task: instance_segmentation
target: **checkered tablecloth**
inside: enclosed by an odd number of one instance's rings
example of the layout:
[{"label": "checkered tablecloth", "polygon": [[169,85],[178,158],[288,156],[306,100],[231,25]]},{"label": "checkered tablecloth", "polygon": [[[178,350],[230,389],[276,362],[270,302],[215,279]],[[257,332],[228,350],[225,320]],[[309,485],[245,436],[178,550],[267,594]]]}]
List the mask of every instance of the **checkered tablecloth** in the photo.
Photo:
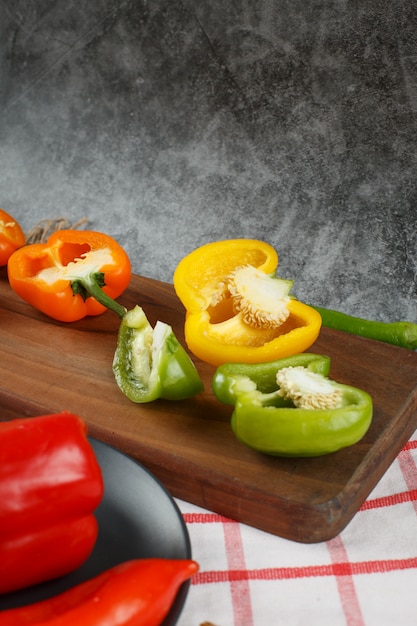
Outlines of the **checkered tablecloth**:
[{"label": "checkered tablecloth", "polygon": [[194,557],[200,563],[200,571],[194,579],[178,626],[199,626],[203,624],[223,626],[417,626],[417,434],[417,430],[342,534],[329,541],[316,544],[299,544],[238,523],[177,499],[188,528]]}]

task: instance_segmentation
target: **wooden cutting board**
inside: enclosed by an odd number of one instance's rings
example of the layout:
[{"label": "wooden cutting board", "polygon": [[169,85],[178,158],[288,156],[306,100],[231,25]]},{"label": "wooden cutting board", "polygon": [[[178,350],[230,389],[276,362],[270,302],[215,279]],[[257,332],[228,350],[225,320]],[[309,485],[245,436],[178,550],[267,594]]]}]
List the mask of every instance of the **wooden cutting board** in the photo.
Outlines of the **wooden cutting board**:
[{"label": "wooden cutting board", "polygon": [[[30,307],[13,293],[3,269],[0,278],[0,390],[1,420],[68,410],[77,413],[87,421],[91,436],[108,443],[137,459],[162,481],[171,494],[207,509],[291,540],[309,543],[327,540],[335,536],[346,526],[417,427],[417,356],[415,352],[325,329],[309,351],[328,355],[332,358],[331,377],[341,382],[361,387],[370,393],[374,402],[374,418],[370,429],[362,441],[349,448],[330,455],[311,459],[289,459],[268,457],[248,449],[236,440],[230,428],[231,407],[218,403],[211,390],[211,379],[215,368],[194,359],[205,385],[205,392],[192,399],[176,403],[160,401],[145,405],[135,405],[121,393],[114,380],[112,366],[119,322],[117,316],[110,312],[72,324],[57,323]],[[171,285],[133,275],[130,287],[119,301],[129,308],[140,303],[152,324],[158,319],[171,324],[179,340],[183,342],[184,311]]]}]

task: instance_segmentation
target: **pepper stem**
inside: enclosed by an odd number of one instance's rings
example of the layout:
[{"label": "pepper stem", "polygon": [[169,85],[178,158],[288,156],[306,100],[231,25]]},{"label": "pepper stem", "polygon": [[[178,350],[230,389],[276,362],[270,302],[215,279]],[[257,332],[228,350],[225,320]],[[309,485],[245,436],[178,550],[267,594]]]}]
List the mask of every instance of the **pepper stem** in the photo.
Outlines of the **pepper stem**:
[{"label": "pepper stem", "polygon": [[127,311],[127,309],[103,291],[102,286],[104,286],[104,277],[103,273],[97,272],[80,277],[75,280],[71,281],[71,285],[74,295],[81,295],[85,300],[90,296],[94,298],[105,307],[117,314],[120,319],[123,319]]}]

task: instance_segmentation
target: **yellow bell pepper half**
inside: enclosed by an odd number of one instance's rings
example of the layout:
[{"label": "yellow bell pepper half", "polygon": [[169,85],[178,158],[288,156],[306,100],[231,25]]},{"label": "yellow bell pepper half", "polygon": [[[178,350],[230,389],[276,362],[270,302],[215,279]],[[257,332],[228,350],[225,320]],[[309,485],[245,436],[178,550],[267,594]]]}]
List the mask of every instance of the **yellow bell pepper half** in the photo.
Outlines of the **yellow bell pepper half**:
[{"label": "yellow bell pepper half", "polygon": [[261,363],[297,354],[309,348],[318,337],[321,326],[321,315],[311,307],[289,296],[293,281],[277,278],[278,256],[274,248],[263,241],[248,239],[234,239],[209,243],[197,248],[181,260],[174,273],[174,288],[186,311],[184,331],[188,348],[198,358],[217,367],[224,363]]}]

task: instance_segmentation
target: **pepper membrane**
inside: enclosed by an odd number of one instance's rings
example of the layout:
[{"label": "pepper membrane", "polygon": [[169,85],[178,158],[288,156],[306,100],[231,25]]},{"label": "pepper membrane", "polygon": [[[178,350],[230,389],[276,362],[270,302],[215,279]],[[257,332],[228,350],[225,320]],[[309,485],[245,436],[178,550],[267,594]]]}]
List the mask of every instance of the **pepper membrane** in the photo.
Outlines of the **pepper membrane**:
[{"label": "pepper membrane", "polygon": [[94,512],[102,499],[104,487],[101,471],[92,447],[88,441],[86,424],[79,416],[66,412],[37,417],[17,419],[0,423],[0,593],[6,593],[61,576],[78,568],[89,556],[97,540],[98,527]]},{"label": "pepper membrane", "polygon": [[8,277],[12,289],[24,300],[53,319],[64,322],[76,321],[85,317],[99,315],[109,308],[113,310],[121,317],[126,310],[114,300],[127,288],[131,277],[131,264],[128,256],[121,246],[111,237],[103,233],[92,231],[81,231],[68,229],[55,232],[48,239],[46,244],[34,243],[19,249],[12,254],[8,262]]},{"label": "pepper membrane", "polygon": [[363,390],[328,379],[330,360],[328,356],[304,353],[266,363],[252,364],[224,364],[217,369],[213,378],[213,390],[219,400],[234,407],[231,423],[233,432],[242,443],[260,452],[275,456],[318,456],[331,453],[358,442],[366,433],[371,423],[373,411],[372,397]]},{"label": "pepper membrane", "polygon": [[161,398],[172,400],[182,400],[197,394],[203,390],[203,383],[192,361],[173,333],[172,327],[165,323],[158,320],[153,329],[142,308],[136,305],[133,309],[127,312],[123,318],[119,328],[117,345],[113,361],[113,370],[117,384],[121,390],[131,401],[139,403],[149,402]]}]

